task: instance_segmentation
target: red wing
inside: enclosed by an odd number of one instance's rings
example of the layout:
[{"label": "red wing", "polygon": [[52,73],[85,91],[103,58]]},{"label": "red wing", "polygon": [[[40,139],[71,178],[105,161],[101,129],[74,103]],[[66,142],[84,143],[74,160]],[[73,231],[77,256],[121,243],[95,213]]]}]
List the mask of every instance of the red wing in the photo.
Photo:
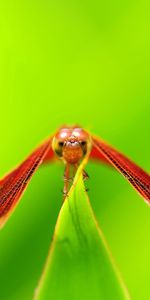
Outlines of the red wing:
[{"label": "red wing", "polygon": [[90,159],[99,160],[103,163],[108,164],[106,165],[112,166],[112,165],[108,159],[106,158],[104,154],[99,151],[99,149],[97,149],[93,144],[92,149],[90,155]]},{"label": "red wing", "polygon": [[[150,204],[150,178],[149,174],[148,174],[133,162],[126,157],[118,151],[104,142],[100,140],[96,137],[92,137],[93,143],[93,149],[98,150],[100,154],[104,155],[109,162],[123,175],[138,192],[143,196],[146,201]],[[98,157],[99,156],[95,157],[98,158]]]},{"label": "red wing", "polygon": [[48,151],[43,160],[42,164],[44,164],[48,163],[48,162],[53,160],[54,156],[55,158],[54,152],[52,148],[52,146]]},{"label": "red wing", "polygon": [[51,142],[52,138],[50,138],[40,146],[31,154],[30,154],[28,158],[15,169],[12,171],[1,180],[0,181],[0,227],[3,225],[18,202],[22,194],[31,178],[37,169],[42,163],[44,159],[51,149]]}]

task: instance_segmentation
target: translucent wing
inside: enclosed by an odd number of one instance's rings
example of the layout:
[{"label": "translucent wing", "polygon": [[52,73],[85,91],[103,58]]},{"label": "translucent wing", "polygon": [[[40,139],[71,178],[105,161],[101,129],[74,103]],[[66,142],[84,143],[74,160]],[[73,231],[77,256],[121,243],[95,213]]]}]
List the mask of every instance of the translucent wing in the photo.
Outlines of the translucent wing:
[{"label": "translucent wing", "polygon": [[[127,179],[130,183],[144,198],[149,205],[150,203],[150,175],[148,174],[133,162],[126,157],[126,156],[122,154],[118,151],[98,138],[93,136],[92,138],[93,142],[93,149],[97,149],[98,150],[100,154],[104,155],[109,162]],[[98,155],[97,155],[96,159],[99,159]]]},{"label": "translucent wing", "polygon": [[51,146],[44,158],[42,164],[46,164],[54,159],[55,155],[54,156],[54,152],[52,148]]},{"label": "translucent wing", "polygon": [[1,180],[0,181],[0,227],[3,225],[15,207],[19,200],[28,183],[33,175],[37,169],[41,164],[46,156],[51,150],[51,142],[52,138],[49,138],[49,139],[36,149],[33,153],[28,156],[28,158],[15,169],[12,171]]},{"label": "translucent wing", "polygon": [[105,156],[104,154],[99,151],[99,149],[93,145],[90,153],[90,159],[96,160],[94,159],[101,161],[101,163],[108,164],[106,165],[112,166],[112,165],[109,161]]}]

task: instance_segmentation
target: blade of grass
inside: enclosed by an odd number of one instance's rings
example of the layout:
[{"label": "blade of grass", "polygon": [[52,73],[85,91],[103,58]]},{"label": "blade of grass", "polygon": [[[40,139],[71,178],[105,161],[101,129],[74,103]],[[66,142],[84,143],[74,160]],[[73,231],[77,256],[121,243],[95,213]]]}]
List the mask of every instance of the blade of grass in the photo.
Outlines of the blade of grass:
[{"label": "blade of grass", "polygon": [[34,299],[37,300],[53,299],[58,300],[92,299],[97,300],[129,300],[130,297],[121,277],[116,267],[103,235],[97,223],[92,210],[90,204],[84,185],[82,177],[82,171],[88,158],[85,159],[79,168],[75,177],[74,182],[69,192],[69,196],[65,201],[61,209],[57,222],[50,251],[46,263],[40,282],[36,291]]}]

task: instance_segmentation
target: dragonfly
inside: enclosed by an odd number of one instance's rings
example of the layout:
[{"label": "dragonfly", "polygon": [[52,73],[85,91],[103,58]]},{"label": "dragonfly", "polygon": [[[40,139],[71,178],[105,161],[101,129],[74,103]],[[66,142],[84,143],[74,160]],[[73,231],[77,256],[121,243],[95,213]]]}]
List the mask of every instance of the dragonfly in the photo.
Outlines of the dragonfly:
[{"label": "dragonfly", "polygon": [[[17,167],[0,180],[0,227],[3,226],[15,208],[32,177],[40,165],[52,161],[56,157],[62,160],[65,166],[64,179],[64,187],[63,194],[67,195],[71,178],[73,178],[80,163],[85,156],[89,154],[89,159],[94,159],[112,166],[123,175],[132,186],[144,199],[150,205],[150,175],[119,151],[98,137],[91,134],[83,128],[76,125],[77,126],[63,126],[60,128],[51,136],[38,147]],[[87,173],[83,169],[83,177],[86,178],[88,177]]]}]

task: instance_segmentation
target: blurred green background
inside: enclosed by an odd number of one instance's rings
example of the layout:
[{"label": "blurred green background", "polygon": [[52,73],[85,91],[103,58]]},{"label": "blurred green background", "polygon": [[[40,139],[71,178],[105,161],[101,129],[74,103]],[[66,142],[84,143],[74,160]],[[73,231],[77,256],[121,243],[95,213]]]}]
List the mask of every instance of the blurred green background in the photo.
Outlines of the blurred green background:
[{"label": "blurred green background", "polygon": [[[149,150],[150,74],[150,21],[149,17],[150,9],[149,1],[112,1],[100,2],[95,0],[91,1],[31,1],[11,1],[0,2],[0,93],[1,113],[0,122],[1,136],[0,159],[0,175],[2,176],[22,160],[39,143],[61,125],[78,123],[105,139],[132,158],[148,171],[150,170]],[[2,300],[31,300],[40,276],[48,251],[57,217],[62,201],[61,189],[63,185],[63,166],[60,162],[39,168],[15,212],[5,227],[0,233],[0,296]],[[88,184],[90,189],[89,194],[95,214],[109,244],[116,261],[133,300],[145,300],[150,299],[150,289],[149,285],[150,271],[150,211],[148,207],[124,179],[115,171],[92,162],[86,167],[90,177]]]}]

